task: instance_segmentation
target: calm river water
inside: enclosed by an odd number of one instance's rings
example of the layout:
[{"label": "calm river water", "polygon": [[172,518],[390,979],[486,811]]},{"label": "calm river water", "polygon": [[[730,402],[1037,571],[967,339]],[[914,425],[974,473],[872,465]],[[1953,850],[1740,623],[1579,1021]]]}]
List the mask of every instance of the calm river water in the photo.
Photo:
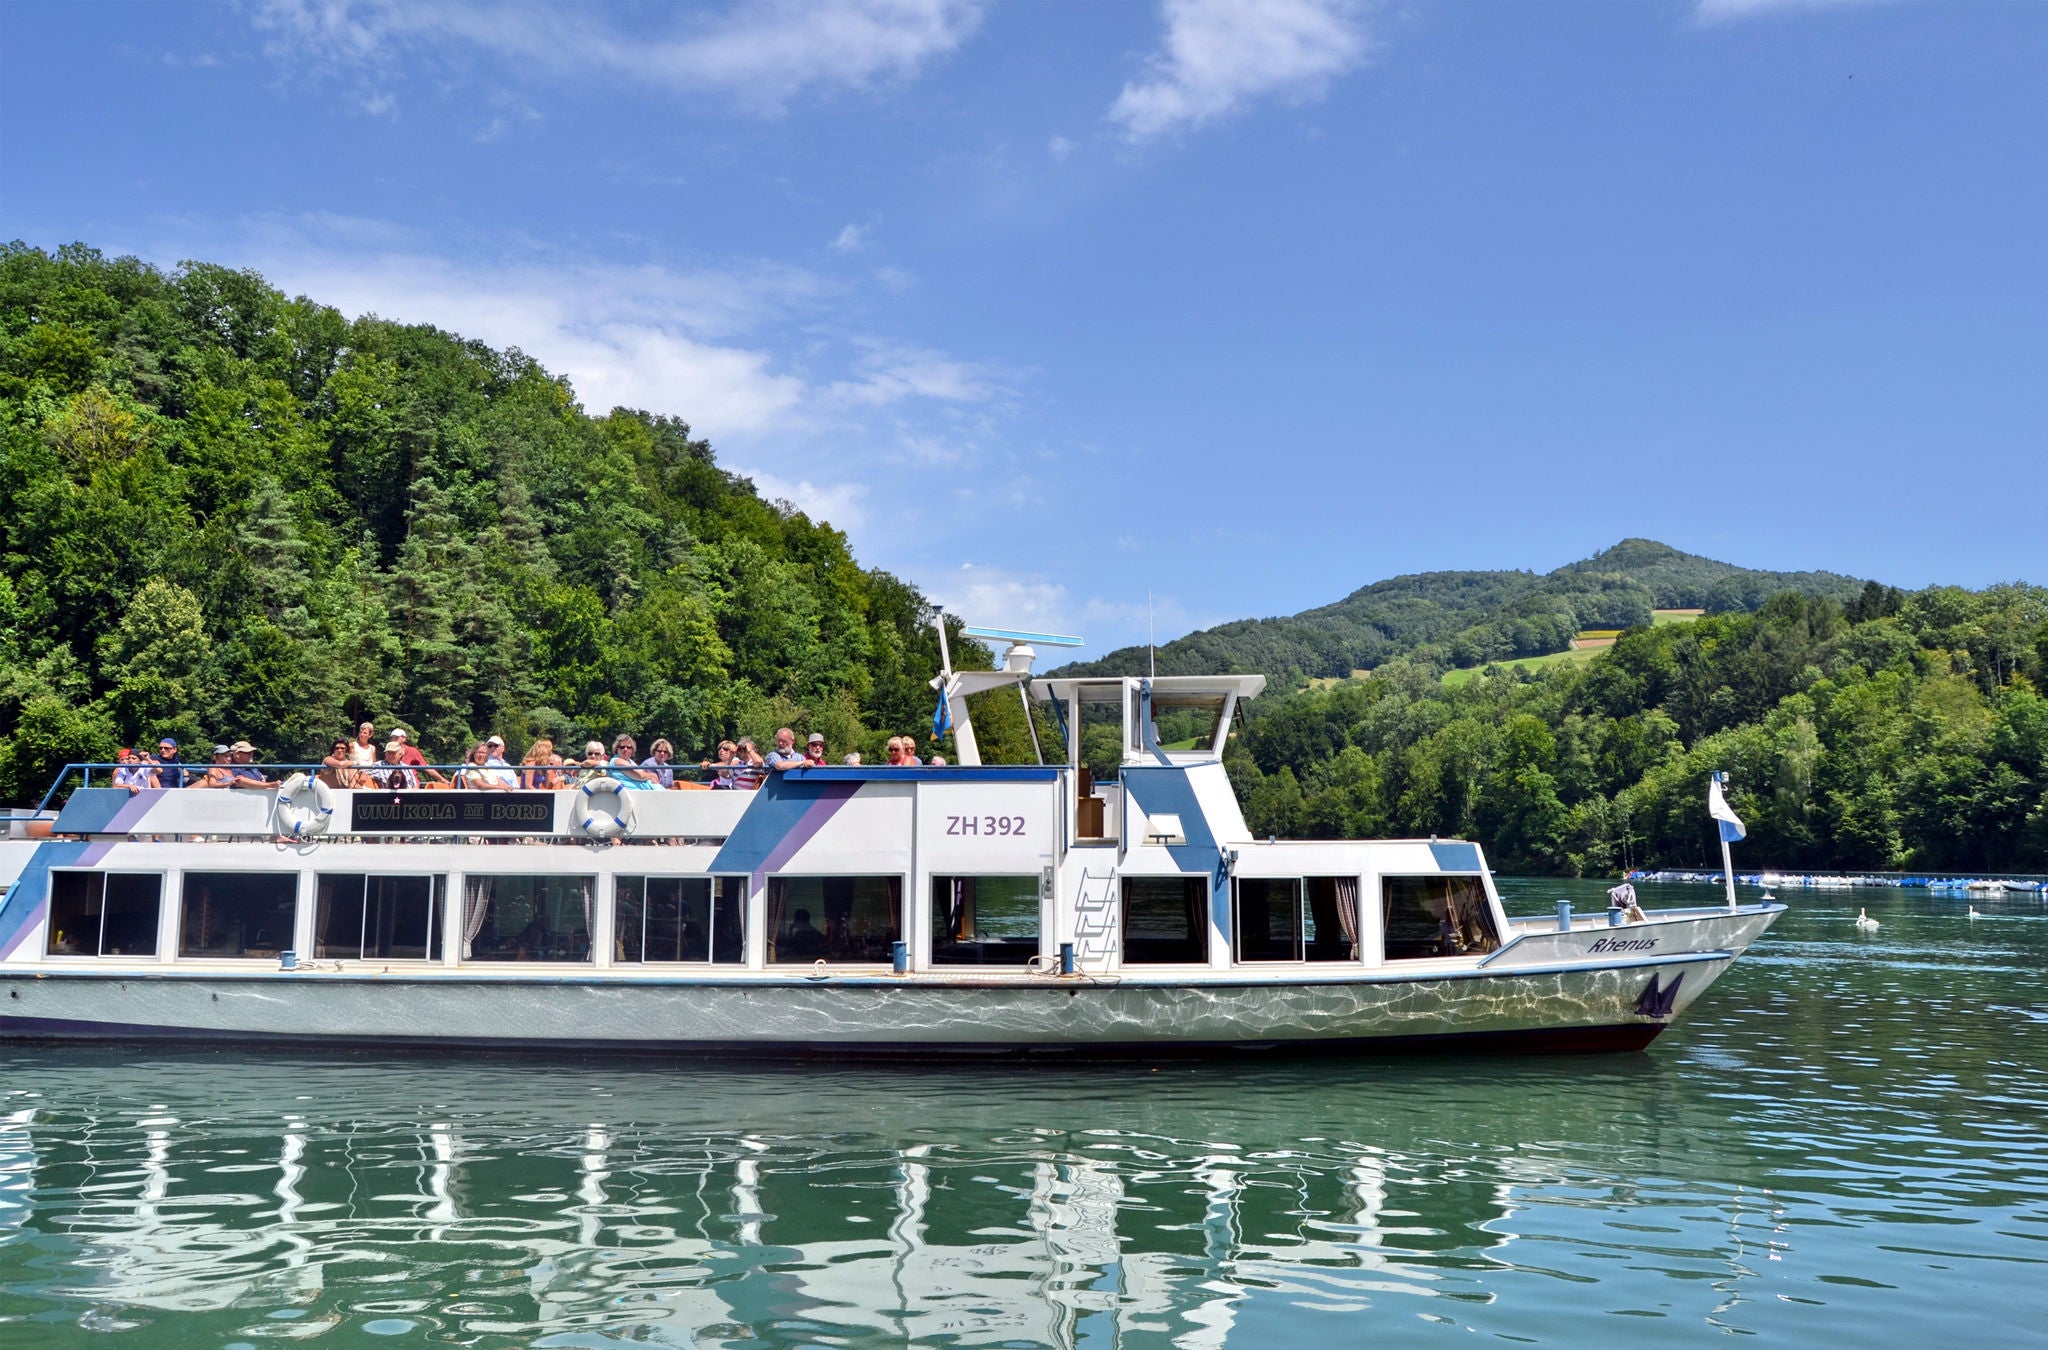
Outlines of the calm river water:
[{"label": "calm river water", "polygon": [[[0,1049],[0,1344],[201,1346],[458,1344],[466,1346],[1155,1345],[1472,1344],[1468,1336],[1587,1345],[1696,1342],[1715,1332],[1818,1345],[2016,1344],[2048,1323],[2048,916],[2040,899],[1963,903],[1885,891],[1793,893],[1793,913],[1647,1053],[1605,1056],[1224,1063],[1133,1069],[777,1068],[168,1052],[157,1049]],[[1591,883],[1503,882],[1514,911],[1602,903]],[[1704,887],[1670,887],[1652,903],[1708,903]],[[1861,905],[1884,925],[1867,935],[1850,922]]]}]

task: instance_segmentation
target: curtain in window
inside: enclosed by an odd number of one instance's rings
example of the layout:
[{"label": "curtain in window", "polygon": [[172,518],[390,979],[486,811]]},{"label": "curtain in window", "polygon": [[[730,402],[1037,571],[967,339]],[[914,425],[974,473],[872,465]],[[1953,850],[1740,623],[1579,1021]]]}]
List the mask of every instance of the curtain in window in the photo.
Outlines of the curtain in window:
[{"label": "curtain in window", "polygon": [[464,879],[464,893],[465,901],[462,957],[468,960],[472,955],[472,945],[482,926],[489,906],[490,896],[490,887],[488,878],[470,877]]},{"label": "curtain in window", "polygon": [[947,918],[946,932],[949,938],[956,941],[964,939],[962,928],[968,882],[960,878],[954,878],[948,883]]},{"label": "curtain in window", "polygon": [[767,890],[766,936],[766,959],[771,963],[777,960],[777,945],[782,932],[784,911],[787,897],[787,885],[781,878],[770,878]]},{"label": "curtain in window", "polygon": [[1337,877],[1334,883],[1339,924],[1349,948],[1349,956],[1355,960],[1359,955],[1358,926],[1359,881],[1357,877]]},{"label": "curtain in window", "polygon": [[585,926],[586,942],[591,951],[595,950],[595,934],[592,920],[595,882],[594,877],[583,877],[579,882]]}]

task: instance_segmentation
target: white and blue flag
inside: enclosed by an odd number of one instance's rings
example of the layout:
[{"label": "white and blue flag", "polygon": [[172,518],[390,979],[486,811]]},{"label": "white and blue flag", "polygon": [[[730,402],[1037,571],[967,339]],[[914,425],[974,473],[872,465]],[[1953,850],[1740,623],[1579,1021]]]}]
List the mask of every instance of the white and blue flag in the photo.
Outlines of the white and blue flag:
[{"label": "white and blue flag", "polygon": [[1741,820],[1728,805],[1723,794],[1722,782],[1725,776],[1717,771],[1710,777],[1709,796],[1709,812],[1718,824],[1722,841],[1731,843],[1743,839],[1746,834],[1746,828]]}]

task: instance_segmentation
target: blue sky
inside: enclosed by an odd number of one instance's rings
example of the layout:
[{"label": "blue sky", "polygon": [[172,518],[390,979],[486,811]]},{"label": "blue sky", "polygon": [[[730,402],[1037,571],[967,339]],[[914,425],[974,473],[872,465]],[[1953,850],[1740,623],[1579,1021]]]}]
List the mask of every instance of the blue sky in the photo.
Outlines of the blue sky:
[{"label": "blue sky", "polygon": [[762,486],[847,529],[862,560],[906,575],[973,621],[1085,633],[1092,651],[1143,637],[1149,589],[1161,637],[1232,617],[1293,612],[1394,573],[1453,567],[1556,567],[1632,534],[1757,567],[1838,569],[1903,584],[2040,580],[2048,484],[2048,5],[1677,0],[1622,4],[1379,4],[1326,0],[990,5],[967,0],[743,0],[695,7],[260,0],[232,6],[10,3],[0,8],[0,233],[50,248],[74,239],[170,265],[188,257],[254,268],[289,292],[525,349],[568,378],[594,412],[622,403],[683,416]]}]

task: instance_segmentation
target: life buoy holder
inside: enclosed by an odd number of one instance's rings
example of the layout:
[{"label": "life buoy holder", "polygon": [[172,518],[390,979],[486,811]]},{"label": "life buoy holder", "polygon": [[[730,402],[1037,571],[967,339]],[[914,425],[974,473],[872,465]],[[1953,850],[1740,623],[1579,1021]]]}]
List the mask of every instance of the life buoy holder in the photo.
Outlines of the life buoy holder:
[{"label": "life buoy holder", "polygon": [[573,832],[587,838],[605,840],[631,835],[634,824],[634,810],[631,793],[619,779],[607,776],[594,779],[580,786],[581,798],[576,803],[572,821]]},{"label": "life buoy holder", "polygon": [[331,828],[334,811],[333,791],[325,781],[300,772],[290,776],[280,787],[275,810],[278,833],[291,838],[306,838],[325,834]]}]

